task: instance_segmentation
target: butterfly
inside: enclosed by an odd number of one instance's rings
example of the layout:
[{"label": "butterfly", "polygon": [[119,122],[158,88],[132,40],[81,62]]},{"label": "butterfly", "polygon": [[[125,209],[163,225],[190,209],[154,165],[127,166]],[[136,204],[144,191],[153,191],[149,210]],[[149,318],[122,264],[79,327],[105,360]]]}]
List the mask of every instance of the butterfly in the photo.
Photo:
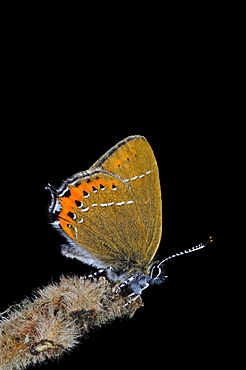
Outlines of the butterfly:
[{"label": "butterfly", "polygon": [[135,299],[151,284],[158,283],[165,279],[162,269],[162,265],[166,260],[178,255],[202,248],[206,245],[201,243],[196,247],[169,257],[159,263],[154,260],[160,243],[162,230],[162,209],[161,192],[158,166],[151,146],[143,136],[136,135],[127,137],[114,146],[108,151],[86,171],[79,172],[64,181],[58,189],[48,185],[52,198],[49,208],[53,227],[59,231],[67,240],[68,244],[62,246],[62,254],[68,257],[77,259],[100,270],[104,270],[110,280],[119,282],[119,290],[127,285]]}]

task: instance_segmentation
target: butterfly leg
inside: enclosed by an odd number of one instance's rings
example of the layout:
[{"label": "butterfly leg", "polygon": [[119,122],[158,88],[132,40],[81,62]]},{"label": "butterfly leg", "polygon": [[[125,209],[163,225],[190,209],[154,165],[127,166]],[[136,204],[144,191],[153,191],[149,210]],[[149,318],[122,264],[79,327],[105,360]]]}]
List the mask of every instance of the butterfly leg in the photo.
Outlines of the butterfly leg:
[{"label": "butterfly leg", "polygon": [[132,293],[128,296],[127,297],[127,298],[132,296],[135,295],[135,296],[135,297],[131,299],[126,303],[121,307],[126,307],[127,306],[136,300],[142,295],[138,294],[136,295],[134,294],[136,293]]},{"label": "butterfly leg", "polygon": [[117,293],[121,293],[119,292],[127,285],[124,281],[124,283],[121,283],[115,290],[116,295]]},{"label": "butterfly leg", "polygon": [[[119,293],[122,289],[123,288],[130,284],[135,278],[135,276],[134,276],[130,277],[130,278],[126,280],[117,287],[115,293]],[[133,293],[129,295],[135,294]]]},{"label": "butterfly leg", "polygon": [[[141,295],[143,290],[147,288],[149,285],[150,284],[146,282],[145,285],[142,286],[137,292],[133,292],[127,296],[127,298],[130,297],[134,296],[133,298],[129,300],[126,304],[123,305],[123,307],[125,307],[133,302],[138,299]],[[128,285],[129,281],[130,279],[130,281],[134,280],[134,277],[131,278],[127,280],[128,281],[122,283],[117,289],[121,288],[127,285]]]},{"label": "butterfly leg", "polygon": [[85,275],[85,278],[88,279],[93,279],[98,277],[103,273],[105,272],[105,269],[100,269],[96,271],[96,272]]}]

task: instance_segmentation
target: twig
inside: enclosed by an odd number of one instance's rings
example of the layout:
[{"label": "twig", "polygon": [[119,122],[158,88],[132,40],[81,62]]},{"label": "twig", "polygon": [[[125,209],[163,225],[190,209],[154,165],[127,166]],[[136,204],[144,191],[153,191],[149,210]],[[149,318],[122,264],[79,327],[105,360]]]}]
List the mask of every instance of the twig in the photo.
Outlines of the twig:
[{"label": "twig", "polygon": [[130,299],[119,294],[115,294],[116,283],[111,283],[104,277],[97,277],[93,278],[83,277],[62,277],[59,283],[49,285],[43,289],[39,290],[33,300],[26,299],[21,304],[13,306],[7,313],[7,317],[2,317],[0,324],[0,370],[24,369],[33,364],[41,363],[47,359],[53,359],[70,350],[79,343],[79,339],[92,329],[108,323],[116,318],[125,316],[132,317],[138,308],[142,306],[142,300],[139,298],[130,304],[123,306]]}]

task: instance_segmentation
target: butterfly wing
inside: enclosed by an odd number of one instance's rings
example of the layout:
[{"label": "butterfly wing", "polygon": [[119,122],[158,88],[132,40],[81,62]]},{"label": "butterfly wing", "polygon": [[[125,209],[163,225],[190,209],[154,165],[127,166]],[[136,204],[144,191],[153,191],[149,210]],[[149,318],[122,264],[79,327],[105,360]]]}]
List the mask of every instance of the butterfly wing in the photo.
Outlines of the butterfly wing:
[{"label": "butterfly wing", "polygon": [[74,257],[97,267],[106,267],[111,266],[116,270],[126,270],[135,264],[147,266],[155,254],[159,244],[161,229],[161,208],[160,189],[157,165],[152,150],[144,137],[134,136],[126,139],[115,146],[102,157],[87,171],[81,172],[66,180],[53,196],[53,200],[50,209],[54,219],[53,225],[69,240],[71,247],[62,251],[68,256]]},{"label": "butterfly wing", "polygon": [[160,242],[162,227],[162,210],[161,193],[158,166],[153,152],[151,147],[147,141],[143,136],[130,136],[117,144],[101,157],[90,169],[94,169],[99,167],[105,170],[120,176],[129,187],[135,197],[140,214],[146,229],[146,239],[142,241],[141,249],[140,253],[145,261],[151,261],[156,253]]}]

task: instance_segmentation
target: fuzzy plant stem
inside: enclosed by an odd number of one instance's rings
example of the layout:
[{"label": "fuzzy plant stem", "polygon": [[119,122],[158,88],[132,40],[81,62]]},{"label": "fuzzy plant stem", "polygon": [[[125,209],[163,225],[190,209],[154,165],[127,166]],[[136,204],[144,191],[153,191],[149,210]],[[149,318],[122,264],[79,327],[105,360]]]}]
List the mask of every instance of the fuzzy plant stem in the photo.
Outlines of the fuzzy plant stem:
[{"label": "fuzzy plant stem", "polygon": [[104,277],[62,277],[58,283],[49,285],[39,291],[32,300],[27,299],[15,306],[9,309],[7,315],[1,314],[0,331],[0,370],[16,370],[25,369],[32,364],[42,363],[44,360],[53,359],[70,350],[79,343],[80,338],[86,334],[91,330],[102,325],[110,322],[116,318],[125,316],[132,317],[138,308],[142,306],[142,300],[139,298],[129,304],[125,305],[129,299],[119,293],[115,293],[117,284],[109,281]]}]

